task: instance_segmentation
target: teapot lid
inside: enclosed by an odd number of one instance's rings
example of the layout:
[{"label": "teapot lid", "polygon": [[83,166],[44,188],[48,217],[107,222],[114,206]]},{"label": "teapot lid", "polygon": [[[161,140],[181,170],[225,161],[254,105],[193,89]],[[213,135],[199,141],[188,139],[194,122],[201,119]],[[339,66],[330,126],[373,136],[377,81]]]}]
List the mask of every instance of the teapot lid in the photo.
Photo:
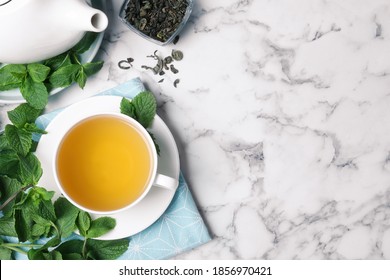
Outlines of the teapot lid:
[{"label": "teapot lid", "polygon": [[8,3],[12,1],[13,0],[0,0],[0,7],[7,4]]}]

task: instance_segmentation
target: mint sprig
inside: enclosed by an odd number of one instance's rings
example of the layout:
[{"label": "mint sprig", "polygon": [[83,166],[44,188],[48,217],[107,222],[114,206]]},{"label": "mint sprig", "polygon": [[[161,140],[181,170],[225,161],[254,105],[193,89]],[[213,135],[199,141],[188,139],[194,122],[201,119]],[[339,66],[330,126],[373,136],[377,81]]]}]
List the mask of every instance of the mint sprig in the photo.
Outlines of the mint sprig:
[{"label": "mint sprig", "polygon": [[[120,105],[120,109],[121,113],[126,115],[134,119],[140,123],[145,129],[149,128],[156,114],[157,107],[157,103],[155,98],[153,94],[149,91],[143,91],[137,95],[131,100],[124,98],[122,98]],[[160,155],[160,148],[156,140],[156,139],[152,133],[148,131],[155,145],[156,149],[158,155]]]},{"label": "mint sprig", "polygon": [[[37,185],[43,173],[40,161],[33,152],[36,145],[32,139],[33,133],[47,133],[35,126],[35,121],[42,111],[26,103],[20,105],[13,110],[8,112],[8,116],[12,124],[6,126],[4,133],[0,135],[0,209],[3,215],[0,219],[0,259],[12,259],[15,252],[26,254],[29,259],[59,260],[64,259],[116,259],[128,249],[129,239],[123,239],[110,241],[94,240],[113,229],[117,223],[110,217],[101,217],[95,220],[87,213],[74,206],[62,196],[53,202],[54,192]],[[63,241],[72,234],[78,229],[81,236],[80,240]],[[1,236],[10,236],[18,238],[19,243],[12,243]],[[42,238],[46,240],[44,244],[38,243]],[[36,75],[35,79],[39,79],[39,74]]]},{"label": "mint sprig", "polygon": [[103,67],[103,61],[85,63],[81,63],[81,54],[88,50],[96,38],[97,33],[88,32],[78,44],[66,52],[57,56],[38,63],[24,64],[10,64],[0,68],[0,91],[4,91],[19,88],[24,99],[35,109],[43,109],[47,104],[50,91],[56,88],[64,88],[68,87],[74,83],[78,84],[80,88],[84,88],[88,78],[98,72]]}]

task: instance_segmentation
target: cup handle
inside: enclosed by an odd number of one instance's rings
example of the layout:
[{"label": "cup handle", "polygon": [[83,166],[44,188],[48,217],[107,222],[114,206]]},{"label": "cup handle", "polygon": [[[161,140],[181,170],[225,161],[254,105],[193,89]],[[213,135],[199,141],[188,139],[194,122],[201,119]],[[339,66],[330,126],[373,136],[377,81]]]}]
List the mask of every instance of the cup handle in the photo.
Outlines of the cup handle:
[{"label": "cup handle", "polygon": [[157,173],[154,181],[153,186],[159,187],[167,189],[174,191],[177,189],[179,183],[178,180],[168,176],[160,174]]}]

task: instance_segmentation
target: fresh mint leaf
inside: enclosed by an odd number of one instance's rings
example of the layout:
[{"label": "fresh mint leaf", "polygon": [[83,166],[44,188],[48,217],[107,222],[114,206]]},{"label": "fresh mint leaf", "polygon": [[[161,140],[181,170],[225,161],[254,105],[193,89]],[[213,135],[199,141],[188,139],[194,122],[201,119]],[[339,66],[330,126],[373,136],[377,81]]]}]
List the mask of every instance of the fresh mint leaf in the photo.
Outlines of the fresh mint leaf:
[{"label": "fresh mint leaf", "polygon": [[52,247],[54,247],[58,246],[61,242],[61,238],[58,236],[56,235],[54,236],[45,243],[40,249],[42,250],[46,250]]},{"label": "fresh mint leaf", "polygon": [[101,217],[94,220],[92,220],[90,227],[87,231],[86,237],[89,238],[97,238],[105,234],[110,231],[115,227],[116,223],[115,219],[114,219],[110,217]]},{"label": "fresh mint leaf", "polygon": [[20,198],[21,198],[22,194],[20,191],[22,187],[21,183],[18,180],[3,176],[4,177],[0,177],[0,190],[1,194],[0,201],[1,203],[5,203],[9,198],[14,197],[16,198],[14,199],[13,199],[6,205],[2,209],[3,215],[6,217],[11,217],[13,214],[13,207],[15,203],[19,202]]},{"label": "fresh mint leaf", "polygon": [[63,256],[63,260],[83,260],[83,258],[81,254],[77,253],[68,253],[70,254],[62,255]]},{"label": "fresh mint leaf", "polygon": [[88,63],[83,64],[82,67],[80,67],[75,77],[75,79],[81,89],[84,89],[86,82],[88,77],[96,73],[102,68],[103,64],[102,60],[98,62],[94,62]]},{"label": "fresh mint leaf", "polygon": [[129,244],[129,239],[107,240],[102,240],[88,239],[87,244],[88,254],[89,258],[99,260],[114,260],[121,256],[125,252],[127,251]]},{"label": "fresh mint leaf", "polygon": [[[23,242],[28,240],[33,242],[38,239],[38,236],[33,236],[32,231],[33,225],[37,223],[37,215],[42,219],[50,221],[56,220],[54,208],[53,204],[50,198],[53,194],[53,192],[48,192],[46,189],[38,187],[32,187],[29,192],[22,193],[22,197],[19,202],[14,205],[15,229],[18,235],[19,241]],[[42,221],[41,225],[45,224]]]},{"label": "fresh mint leaf", "polygon": [[30,76],[34,82],[39,83],[45,81],[51,69],[49,67],[39,63],[33,63],[27,65],[27,70]]},{"label": "fresh mint leaf", "polygon": [[41,129],[34,123],[26,123],[23,127],[24,130],[31,133],[43,134],[47,134],[47,132],[46,131]]},{"label": "fresh mint leaf", "polygon": [[34,151],[35,153],[38,145],[38,142],[33,140],[32,143],[30,150],[30,152],[34,153]]},{"label": "fresh mint leaf", "polygon": [[12,252],[11,250],[7,248],[2,246],[3,242],[3,241],[0,237],[0,260],[12,260]]},{"label": "fresh mint leaf", "polygon": [[6,137],[4,133],[0,133],[0,151],[5,150],[11,149],[11,148]]},{"label": "fresh mint leaf", "polygon": [[9,236],[16,237],[17,235],[15,229],[15,221],[13,217],[4,217],[0,218],[0,235],[5,236]]},{"label": "fresh mint leaf", "polygon": [[[29,153],[25,156],[19,156],[19,181],[23,183],[22,184],[26,186],[29,185],[35,186],[38,182],[42,175],[43,171],[41,167],[41,164],[37,157],[32,153]],[[36,196],[40,195],[42,196],[44,194],[39,193],[37,188],[34,189],[30,195],[34,195]]]},{"label": "fresh mint leaf", "polygon": [[[51,200],[55,193],[54,191],[49,191],[44,188],[40,187],[34,187],[29,193],[28,195],[34,203],[36,202],[45,201],[51,201]],[[37,205],[39,204],[37,203],[35,204]]]},{"label": "fresh mint leaf", "polygon": [[55,88],[61,88],[70,86],[75,80],[78,72],[82,66],[77,64],[72,64],[61,67],[52,74],[49,79],[51,85]]},{"label": "fresh mint leaf", "polygon": [[54,206],[51,200],[42,200],[39,204],[37,213],[42,217],[53,222],[55,222],[57,218],[56,217],[55,213]]},{"label": "fresh mint leaf", "polygon": [[51,224],[50,220],[48,220],[38,215],[34,215],[32,218],[35,223],[42,226],[51,226]]},{"label": "fresh mint leaf", "polygon": [[62,54],[61,54],[54,57],[46,60],[44,61],[44,65],[45,65],[51,68],[52,71],[54,71],[61,67],[72,64],[70,58],[69,53],[67,52]]},{"label": "fresh mint leaf", "polygon": [[32,236],[38,237],[38,238],[42,236],[46,233],[46,234],[48,233],[48,229],[47,228],[51,229],[50,228],[50,225],[49,227],[39,224],[34,224],[32,227]]},{"label": "fresh mint leaf", "polygon": [[40,249],[30,249],[27,253],[28,259],[31,260],[62,260],[62,256],[61,255],[58,251],[54,250],[50,251],[50,252],[46,249],[38,248]]},{"label": "fresh mint leaf", "polygon": [[25,65],[13,64],[8,64],[0,69],[0,91],[3,91],[15,88],[17,88],[21,85],[23,78],[26,74],[26,67]]},{"label": "fresh mint leaf", "polygon": [[37,109],[33,107],[27,103],[23,103],[7,113],[9,119],[13,124],[19,128],[23,127],[26,123],[34,123],[35,121],[39,116],[42,112],[42,110],[41,109]]},{"label": "fresh mint leaf", "polygon": [[91,222],[92,220],[90,216],[87,212],[83,211],[80,210],[76,223],[77,227],[78,227],[79,231],[82,236],[86,236],[87,232],[89,229],[91,225]]},{"label": "fresh mint leaf", "polygon": [[120,109],[121,113],[126,115],[130,117],[135,119],[136,117],[135,112],[135,108],[132,102],[129,100],[125,98],[122,98],[120,105]]},{"label": "fresh mint leaf", "polygon": [[54,203],[55,211],[57,217],[57,221],[56,223],[59,227],[61,233],[61,237],[65,238],[70,236],[72,234],[76,227],[76,220],[80,211],[80,210],[63,197],[59,197]]},{"label": "fresh mint leaf", "polygon": [[29,213],[29,209],[15,209],[14,215],[15,221],[15,231],[17,232],[18,238],[20,242],[24,242],[32,239],[31,228],[32,230],[33,221],[30,214]]},{"label": "fresh mint leaf", "polygon": [[28,259],[31,260],[45,260],[45,259],[44,255],[42,251],[38,249],[30,249],[27,254]]},{"label": "fresh mint leaf", "polygon": [[52,221],[43,217],[48,216],[46,215],[41,216],[39,215],[33,215],[32,218],[35,223],[32,228],[32,236],[39,238],[40,237],[48,237],[52,227]]},{"label": "fresh mint leaf", "polygon": [[140,93],[132,100],[133,106],[134,104],[135,110],[136,120],[144,127],[146,128],[150,126],[153,120],[156,113],[156,106],[157,108],[156,100],[154,96],[151,92],[147,91],[145,91]]},{"label": "fresh mint leaf", "polygon": [[22,83],[20,90],[25,100],[33,107],[37,109],[43,109],[46,105],[48,102],[48,95],[49,97],[48,91],[46,87],[43,82],[34,82],[34,81],[29,75]]},{"label": "fresh mint leaf", "polygon": [[98,62],[94,62],[86,63],[82,65],[85,73],[88,77],[93,75],[100,71],[103,66],[104,62],[102,61],[96,61]]},{"label": "fresh mint leaf", "polygon": [[63,260],[62,256],[58,251],[54,250],[49,252],[51,253],[50,254],[52,258],[52,260]]},{"label": "fresh mint leaf", "polygon": [[16,152],[13,150],[1,150],[0,153],[0,175],[4,175],[9,177],[10,178],[17,178],[18,170],[19,172],[18,167],[19,159]]},{"label": "fresh mint leaf", "polygon": [[83,67],[81,67],[76,75],[76,81],[81,89],[84,89],[87,79],[87,76],[85,72]]},{"label": "fresh mint leaf", "polygon": [[5,134],[8,142],[11,147],[19,154],[23,156],[26,156],[29,151],[31,147],[32,141],[32,134],[26,131],[17,128],[16,126],[8,124],[5,128]]},{"label": "fresh mint leaf", "polygon": [[153,133],[152,133],[148,131],[148,132],[151,137],[156,149],[157,154],[160,156],[160,152],[161,152],[160,148],[157,142],[157,140]]},{"label": "fresh mint leaf", "polygon": [[38,248],[40,249],[30,249],[27,254],[29,260],[62,260],[62,256],[61,253],[55,250],[50,251],[50,252],[46,249]]},{"label": "fresh mint leaf", "polygon": [[81,260],[82,258],[83,242],[84,241],[75,239],[76,240],[69,240],[64,242],[56,248],[56,251],[60,252],[62,255],[64,260]]},{"label": "fresh mint leaf", "polygon": [[98,33],[92,32],[87,32],[84,36],[72,49],[72,51],[77,52],[75,53],[81,54],[87,51],[91,47],[92,43],[96,40],[97,34]]}]

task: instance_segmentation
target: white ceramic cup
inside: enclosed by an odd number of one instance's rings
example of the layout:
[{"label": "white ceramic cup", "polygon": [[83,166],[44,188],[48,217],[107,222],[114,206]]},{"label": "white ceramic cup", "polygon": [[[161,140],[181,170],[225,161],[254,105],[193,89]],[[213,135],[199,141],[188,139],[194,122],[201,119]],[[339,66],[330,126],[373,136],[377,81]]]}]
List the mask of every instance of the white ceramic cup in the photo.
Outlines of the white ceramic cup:
[{"label": "white ceramic cup", "polygon": [[[136,205],[145,198],[152,187],[158,187],[166,189],[169,191],[175,191],[178,186],[178,180],[174,178],[161,174],[157,173],[158,157],[155,145],[151,137],[145,128],[139,123],[132,118],[120,113],[106,112],[108,113],[100,113],[88,116],[81,119],[64,131],[61,138],[62,140],[55,144],[55,146],[52,163],[52,168],[55,181],[62,194],[74,205],[79,208],[90,213],[101,214],[105,215],[114,214],[118,212],[126,210]],[[58,165],[57,161],[60,148],[64,138],[73,128],[85,120],[97,116],[110,116],[115,117],[131,125],[144,140],[148,148],[150,159],[150,178],[141,195],[136,200],[125,206],[117,209],[106,211],[91,209],[78,203],[67,193],[60,180],[58,173]]]}]

